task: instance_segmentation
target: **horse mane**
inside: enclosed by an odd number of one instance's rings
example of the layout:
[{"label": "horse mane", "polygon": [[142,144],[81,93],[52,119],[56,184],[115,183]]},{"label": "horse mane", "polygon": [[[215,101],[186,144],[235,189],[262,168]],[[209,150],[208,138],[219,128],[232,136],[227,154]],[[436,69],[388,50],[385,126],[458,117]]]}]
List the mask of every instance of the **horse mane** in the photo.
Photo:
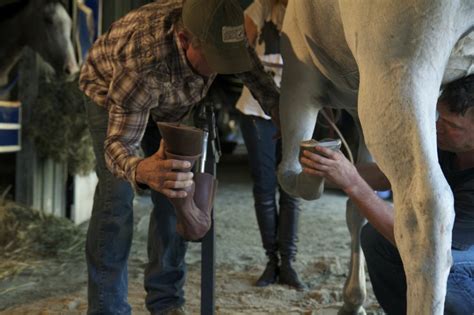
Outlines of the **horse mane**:
[{"label": "horse mane", "polygon": [[[30,2],[35,1],[39,1],[37,0],[13,0],[12,2],[5,4],[7,5],[0,6],[0,24],[5,21],[14,18],[30,4]],[[64,8],[68,8],[66,0],[44,0],[44,4],[51,3],[57,3],[61,4]]]},{"label": "horse mane", "polygon": [[0,7],[0,23],[9,19],[15,18],[29,3],[30,0],[18,0],[11,3],[7,3],[7,4]]},{"label": "horse mane", "polygon": [[63,7],[68,8],[68,1],[66,0],[45,0],[45,3],[58,3],[62,5]]}]

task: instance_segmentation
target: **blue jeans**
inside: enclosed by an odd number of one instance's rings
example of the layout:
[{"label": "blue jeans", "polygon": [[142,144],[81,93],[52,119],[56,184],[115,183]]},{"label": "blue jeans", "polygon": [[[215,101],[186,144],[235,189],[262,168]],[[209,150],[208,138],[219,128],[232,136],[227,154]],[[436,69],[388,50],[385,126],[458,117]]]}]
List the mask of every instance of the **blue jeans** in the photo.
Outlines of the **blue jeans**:
[{"label": "blue jeans", "polygon": [[[263,245],[267,255],[271,258],[276,256],[278,251],[283,258],[291,260],[295,257],[297,250],[297,234],[299,215],[300,210],[299,205],[299,199],[289,195],[278,185],[276,173],[277,166],[281,159],[281,141],[274,140],[273,138],[276,133],[276,128],[272,121],[255,116],[240,114],[240,123],[243,136],[247,149],[251,174],[253,181],[253,192],[256,214]],[[279,213],[276,202],[276,193],[279,189]]]},{"label": "blue jeans", "polygon": [[[366,258],[369,274],[375,295],[379,303],[386,313],[390,315],[406,314],[406,281],[401,258],[397,249],[368,223],[362,228],[361,239],[361,244]],[[474,314],[474,245],[469,249],[464,251],[452,249],[453,262],[447,282],[447,292],[445,302],[445,314],[454,315],[469,315]]]},{"label": "blue jeans", "polygon": [[242,133],[248,153],[249,164],[253,181],[253,192],[255,196],[267,195],[274,198],[277,186],[276,169],[278,163],[281,155],[281,144],[272,138],[276,133],[276,128],[271,121],[256,116],[240,114],[240,124]]},{"label": "blue jeans", "polygon": [[[95,191],[93,209],[87,234],[86,249],[86,256],[88,271],[88,314],[131,314],[131,308],[127,301],[128,289],[127,263],[133,235],[133,189],[127,181],[114,177],[107,168],[104,157],[104,144],[108,123],[108,112],[86,98],[86,109],[97,163],[96,170],[99,180]],[[186,271],[184,258],[187,244],[176,232],[176,216],[173,206],[165,196],[152,190],[151,195],[154,206],[150,218],[148,238],[148,256],[149,262],[145,271],[146,306],[151,313],[158,313],[184,304],[184,295],[183,288]],[[158,149],[161,137],[156,125],[150,121],[141,144],[146,156],[150,156]]]}]

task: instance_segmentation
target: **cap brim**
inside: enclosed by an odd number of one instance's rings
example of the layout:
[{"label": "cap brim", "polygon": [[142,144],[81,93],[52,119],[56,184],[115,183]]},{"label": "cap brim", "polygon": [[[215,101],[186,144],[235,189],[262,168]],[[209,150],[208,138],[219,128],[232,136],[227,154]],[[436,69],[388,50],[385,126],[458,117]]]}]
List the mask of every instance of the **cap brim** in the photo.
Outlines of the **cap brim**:
[{"label": "cap brim", "polygon": [[204,54],[206,58],[207,62],[211,69],[219,74],[233,74],[240,73],[248,71],[252,69],[252,63],[251,58],[249,54],[248,49],[245,45],[234,47],[231,49],[217,49],[215,46],[203,44],[202,46]]}]

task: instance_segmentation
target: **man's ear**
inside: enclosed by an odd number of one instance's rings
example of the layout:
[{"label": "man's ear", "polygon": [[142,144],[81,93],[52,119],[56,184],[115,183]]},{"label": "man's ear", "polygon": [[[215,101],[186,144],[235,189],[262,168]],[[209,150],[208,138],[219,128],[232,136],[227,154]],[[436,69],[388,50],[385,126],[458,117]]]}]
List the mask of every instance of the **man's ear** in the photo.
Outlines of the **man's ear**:
[{"label": "man's ear", "polygon": [[178,40],[179,40],[181,45],[184,50],[186,50],[188,49],[190,45],[190,41],[188,36],[185,32],[181,31],[179,31],[178,34]]}]

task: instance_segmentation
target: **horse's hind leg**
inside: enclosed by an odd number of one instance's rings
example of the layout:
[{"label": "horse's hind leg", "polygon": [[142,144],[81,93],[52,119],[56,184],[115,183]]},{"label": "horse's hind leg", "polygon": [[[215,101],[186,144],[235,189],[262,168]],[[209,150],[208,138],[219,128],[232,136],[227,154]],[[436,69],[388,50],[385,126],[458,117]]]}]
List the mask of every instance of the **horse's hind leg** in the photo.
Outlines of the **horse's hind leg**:
[{"label": "horse's hind leg", "polygon": [[[349,273],[344,286],[343,293],[343,305],[337,314],[342,315],[361,315],[366,313],[363,306],[366,296],[366,283],[364,266],[365,260],[360,244],[360,233],[363,226],[366,222],[366,220],[352,201],[349,198],[346,205],[346,221],[351,239],[351,249]],[[353,117],[355,121],[359,136],[359,140],[357,162],[363,162],[372,161],[371,157],[366,148],[360,126],[356,117]]]},{"label": "horse's hind leg", "polygon": [[340,315],[344,315],[355,314],[359,315],[366,314],[363,306],[366,296],[366,292],[364,264],[365,260],[360,244],[360,234],[362,226],[366,223],[366,219],[362,216],[357,208],[349,198],[346,205],[346,221],[351,237],[351,252],[349,274],[346,280],[343,291],[343,301],[344,303],[338,313]]}]

